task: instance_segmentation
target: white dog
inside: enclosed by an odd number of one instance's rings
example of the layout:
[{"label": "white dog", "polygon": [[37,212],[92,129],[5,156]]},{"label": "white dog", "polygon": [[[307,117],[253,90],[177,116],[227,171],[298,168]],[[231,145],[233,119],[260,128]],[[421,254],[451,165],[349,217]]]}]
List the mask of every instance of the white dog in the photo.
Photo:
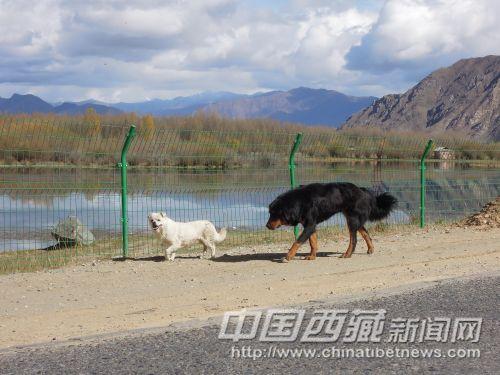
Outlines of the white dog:
[{"label": "white dog", "polygon": [[152,229],[158,238],[168,246],[165,251],[165,255],[166,259],[173,261],[175,257],[175,252],[182,247],[190,245],[198,242],[204,245],[204,255],[208,248],[211,252],[211,257],[215,257],[215,243],[224,241],[227,234],[226,228],[222,228],[218,234],[215,227],[211,222],[206,220],[187,222],[176,222],[168,217],[164,212],[153,212],[148,215],[148,219]]}]

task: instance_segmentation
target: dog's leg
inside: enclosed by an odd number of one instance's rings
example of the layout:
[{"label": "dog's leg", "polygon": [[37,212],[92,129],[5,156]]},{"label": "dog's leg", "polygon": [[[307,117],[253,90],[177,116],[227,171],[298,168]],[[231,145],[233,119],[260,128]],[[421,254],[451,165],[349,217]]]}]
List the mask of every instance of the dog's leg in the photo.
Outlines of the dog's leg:
[{"label": "dog's leg", "polygon": [[203,245],[203,252],[199,257],[199,259],[201,259],[205,258],[205,253],[206,255],[207,251],[208,248],[203,239],[201,239],[200,238],[199,243]]},{"label": "dog's leg", "polygon": [[211,258],[215,257],[215,247],[213,243],[206,239],[200,239],[200,242],[203,244],[204,248],[204,255],[209,249],[211,253]]},{"label": "dog's leg", "polygon": [[311,249],[311,251],[309,255],[304,258],[307,260],[312,260],[316,259],[316,255],[318,248],[317,236],[317,232],[314,232],[309,238],[309,242]]},{"label": "dog's leg", "polygon": [[213,243],[211,243],[209,247],[209,248],[211,252],[211,258],[215,258],[216,251],[215,244]]},{"label": "dog's leg", "polygon": [[350,217],[347,221],[350,237],[349,245],[345,253],[340,256],[342,258],[350,258],[355,249],[357,242],[357,231],[359,228],[358,220],[355,218]]},{"label": "dog's leg", "polygon": [[287,254],[282,260],[287,262],[292,260],[301,245],[301,243],[297,241],[295,242],[294,242],[292,246],[289,250]]},{"label": "dog's leg", "polygon": [[357,241],[356,231],[352,231],[349,229],[350,234],[350,238],[349,245],[347,249],[340,257],[343,258],[350,258],[355,248]]},{"label": "dog's leg", "polygon": [[177,244],[171,244],[165,251],[165,258],[170,261],[174,261],[175,257],[175,251],[179,249],[181,246]]},{"label": "dog's leg", "polygon": [[281,260],[286,261],[290,261],[293,259],[301,245],[310,238],[313,233],[315,233],[316,229],[316,225],[314,224],[307,224],[309,225],[305,225],[304,229],[299,238],[295,241],[285,257]]},{"label": "dog's leg", "polygon": [[366,243],[368,248],[367,252],[368,254],[372,254],[374,250],[374,246],[371,238],[368,232],[364,226],[362,226],[359,230],[360,233],[364,239]]}]

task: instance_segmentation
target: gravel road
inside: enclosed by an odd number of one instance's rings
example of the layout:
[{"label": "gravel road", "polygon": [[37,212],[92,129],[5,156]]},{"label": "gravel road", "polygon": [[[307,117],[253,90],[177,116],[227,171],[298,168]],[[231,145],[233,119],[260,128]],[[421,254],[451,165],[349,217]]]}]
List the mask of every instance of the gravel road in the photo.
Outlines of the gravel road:
[{"label": "gravel road", "polygon": [[[235,341],[218,339],[220,324],[214,324],[203,327],[172,331],[134,333],[112,338],[96,339],[63,345],[49,345],[0,351],[0,374],[34,373],[43,374],[77,374],[120,373],[158,374],[173,373],[177,374],[266,373],[383,373],[496,374],[500,373],[500,309],[500,277],[492,276],[473,279],[442,282],[431,288],[416,290],[400,294],[347,303],[318,302],[311,306],[293,306],[298,309],[306,309],[302,330],[314,309],[348,309],[346,324],[355,309],[372,310],[386,309],[385,323],[380,342],[348,343],[340,339],[337,343],[261,342],[255,339]],[[399,317],[426,319],[440,317],[451,318],[452,324],[458,317],[483,318],[479,342],[461,341],[444,343],[427,340],[410,343],[389,343],[391,320]],[[280,350],[309,348],[321,353],[328,348],[364,350],[364,358],[359,354],[354,358],[326,358],[317,354],[312,358],[263,358],[272,345]],[[402,355],[415,348],[420,354],[425,350],[441,350],[441,357],[420,358],[372,358],[375,349],[387,353],[387,349],[400,350]],[[480,358],[449,358],[450,349],[457,355],[464,355],[468,349],[475,357],[480,350]],[[261,358],[251,358],[249,353],[261,353]],[[248,357],[242,359],[246,347]]]}]

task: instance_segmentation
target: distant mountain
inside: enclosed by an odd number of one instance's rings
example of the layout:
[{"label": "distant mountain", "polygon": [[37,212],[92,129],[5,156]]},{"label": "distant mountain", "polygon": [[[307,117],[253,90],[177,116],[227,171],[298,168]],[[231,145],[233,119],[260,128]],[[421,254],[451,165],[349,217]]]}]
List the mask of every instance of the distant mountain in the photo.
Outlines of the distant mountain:
[{"label": "distant mountain", "polygon": [[348,96],[339,92],[331,90],[300,87],[289,91],[275,91],[248,96],[231,100],[226,100],[205,106],[200,110],[217,113],[222,116],[233,118],[268,118],[311,125],[319,125],[338,126],[354,113],[372,104],[376,97],[360,97]]},{"label": "distant mountain", "polygon": [[13,114],[26,113],[36,113],[34,112],[44,113],[53,112],[53,106],[34,95],[29,94],[25,95],[14,94],[8,99],[4,98],[0,98],[0,113],[9,113]]},{"label": "distant mountain", "polygon": [[[108,103],[101,101],[93,99],[87,99],[89,100],[85,100],[77,102],[70,102],[78,105],[91,104],[97,104],[107,106],[113,106]],[[62,104],[63,103],[58,103],[58,105]]]},{"label": "distant mountain", "polygon": [[247,95],[237,94],[229,92],[206,92],[198,94],[184,97],[177,97],[173,99],[168,99],[164,100],[160,99],[155,99],[143,102],[129,103],[124,103],[124,102],[108,104],[125,112],[135,112],[140,115],[149,114],[161,116],[164,115],[188,115],[194,113],[199,109],[212,103],[225,100],[233,99],[246,96]]},{"label": "distant mountain", "polygon": [[394,129],[426,131],[435,133],[451,131],[459,131],[473,137],[500,141],[500,56],[487,56],[479,58],[474,58],[461,60],[449,67],[440,69],[430,74],[415,86],[404,93],[387,95],[377,100],[370,106],[349,118],[342,128],[371,127],[377,127],[385,130]]},{"label": "distant mountain", "polygon": [[0,113],[18,114],[23,113],[29,114],[36,113],[52,113],[73,115],[78,114],[83,114],[90,107],[94,108],[97,113],[102,114],[117,114],[122,112],[118,109],[100,104],[95,104],[91,102],[81,103],[83,104],[65,102],[59,105],[52,105],[36,96],[31,94],[22,95],[18,94],[13,94],[10,99],[0,98]]},{"label": "distant mountain", "polygon": [[53,108],[53,112],[60,114],[73,115],[85,113],[86,110],[91,107],[99,114],[108,114],[113,115],[118,114],[123,112],[118,109],[108,106],[100,104],[95,104],[91,102],[80,104],[73,103],[69,102],[65,102]]},{"label": "distant mountain", "polygon": [[354,97],[330,90],[300,87],[289,91],[275,91],[250,95],[238,94],[227,92],[206,92],[195,95],[166,100],[156,99],[148,101],[133,103],[105,103],[91,99],[79,102],[69,102],[50,104],[33,95],[21,95],[15,94],[9,99],[0,99],[0,112],[9,113],[52,113],[72,115],[84,113],[90,106],[101,114],[117,114],[122,112],[135,112],[139,115],[152,114],[157,116],[180,115],[191,115],[199,111],[217,113],[222,116],[232,118],[270,118],[283,121],[314,125],[337,126],[345,121],[349,116],[372,103],[377,98],[373,97]]}]

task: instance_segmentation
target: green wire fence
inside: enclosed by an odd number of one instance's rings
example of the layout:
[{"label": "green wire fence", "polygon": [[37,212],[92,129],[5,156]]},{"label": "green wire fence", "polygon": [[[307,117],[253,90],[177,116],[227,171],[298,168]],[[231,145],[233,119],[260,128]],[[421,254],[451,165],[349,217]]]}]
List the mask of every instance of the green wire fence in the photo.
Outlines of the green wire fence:
[{"label": "green wire fence", "polygon": [[[379,191],[389,191],[399,199],[398,209],[385,222],[389,224],[412,225],[460,220],[500,195],[500,144],[436,137],[430,147],[428,138],[418,135],[349,133],[323,128],[307,128],[261,120],[226,120],[211,116],[187,118],[141,119],[124,115],[115,117],[0,116],[0,272],[26,271],[57,266],[90,258],[131,257],[137,258],[163,255],[162,245],[151,235],[146,216],[150,211],[163,211],[177,221],[209,219],[218,227],[229,227],[228,238],[218,248],[219,255],[235,246],[254,246],[262,244],[277,244],[277,250],[285,250],[294,237],[293,228],[274,231],[266,231],[267,206],[276,196],[292,187],[313,182],[347,181]],[[340,214],[322,225],[321,237],[343,230],[344,220]],[[61,235],[70,237],[87,236],[87,244],[60,241]],[[75,229],[63,225],[70,216],[79,220]],[[188,251],[201,251],[196,247]]]}]

